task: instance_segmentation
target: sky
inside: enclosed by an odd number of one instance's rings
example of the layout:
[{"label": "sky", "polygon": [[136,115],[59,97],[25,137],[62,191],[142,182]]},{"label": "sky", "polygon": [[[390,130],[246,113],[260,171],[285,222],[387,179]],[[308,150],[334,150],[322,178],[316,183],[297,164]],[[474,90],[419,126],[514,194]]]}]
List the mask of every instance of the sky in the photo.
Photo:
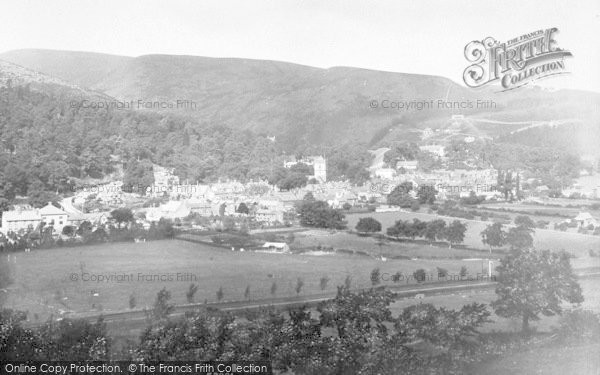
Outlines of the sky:
[{"label": "sky", "polygon": [[115,0],[18,0],[0,0],[0,52],[16,49],[33,48],[86,51],[132,56],[151,54],[172,54],[217,57],[235,57],[284,61],[319,67],[348,66],[397,72],[441,75],[462,84],[463,71],[469,65],[464,56],[465,45],[473,40],[481,40],[489,36],[505,41],[536,30],[556,27],[560,30],[556,39],[560,47],[571,51],[574,56],[565,62],[570,74],[545,79],[541,84],[546,87],[583,89],[600,92],[600,44],[596,39],[600,34],[600,0],[536,0],[532,1],[446,0],[395,1],[319,0],[275,0],[271,1],[233,0],[206,1],[198,0],[141,1]]}]

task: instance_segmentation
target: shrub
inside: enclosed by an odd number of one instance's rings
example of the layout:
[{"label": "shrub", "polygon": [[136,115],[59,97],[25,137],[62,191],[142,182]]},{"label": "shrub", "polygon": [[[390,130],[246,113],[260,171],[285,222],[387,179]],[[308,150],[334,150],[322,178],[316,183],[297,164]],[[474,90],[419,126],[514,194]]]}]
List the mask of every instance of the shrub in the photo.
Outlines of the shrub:
[{"label": "shrub", "polygon": [[423,269],[419,269],[415,271],[414,270],[413,276],[416,281],[420,283],[420,282],[424,282],[426,279],[427,274],[425,270]]}]

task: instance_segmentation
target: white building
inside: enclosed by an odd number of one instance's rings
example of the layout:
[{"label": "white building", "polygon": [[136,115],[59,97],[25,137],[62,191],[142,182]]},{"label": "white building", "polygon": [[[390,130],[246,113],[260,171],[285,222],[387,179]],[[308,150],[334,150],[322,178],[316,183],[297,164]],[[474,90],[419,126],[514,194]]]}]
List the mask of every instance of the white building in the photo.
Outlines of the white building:
[{"label": "white building", "polygon": [[395,169],[391,168],[379,168],[374,171],[374,175],[379,178],[391,180],[395,177],[396,173]]},{"label": "white building", "polygon": [[409,171],[413,171],[417,170],[418,166],[418,161],[416,160],[406,160],[404,161],[398,161],[396,165],[396,169],[403,169]]},{"label": "white building", "polygon": [[598,222],[590,213],[586,212],[582,212],[577,215],[573,220],[578,223],[579,226],[585,228],[591,225],[595,227],[599,224]]},{"label": "white building", "polygon": [[289,245],[287,243],[279,242],[266,242],[262,247],[263,249],[267,249],[273,251],[285,253],[289,253],[290,251]]},{"label": "white building", "polygon": [[22,230],[34,229],[42,223],[46,226],[52,226],[56,232],[62,232],[62,230],[68,223],[68,216],[66,212],[56,207],[50,203],[40,209],[28,210],[22,210],[20,209],[4,212],[2,216],[2,226],[1,231],[5,234]]}]

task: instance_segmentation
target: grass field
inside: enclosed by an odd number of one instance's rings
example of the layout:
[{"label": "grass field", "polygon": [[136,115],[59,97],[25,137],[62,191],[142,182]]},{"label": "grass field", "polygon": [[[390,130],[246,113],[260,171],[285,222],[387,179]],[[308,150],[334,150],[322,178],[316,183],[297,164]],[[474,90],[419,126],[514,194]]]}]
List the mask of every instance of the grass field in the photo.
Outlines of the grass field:
[{"label": "grass field", "polygon": [[526,375],[533,374],[556,375],[576,374],[581,375],[596,375],[600,373],[600,344],[587,344],[581,345],[576,344],[568,346],[560,345],[555,345],[548,347],[535,347],[513,355],[508,355],[495,359],[481,363],[473,364],[467,374],[480,375],[511,375],[522,374]]},{"label": "grass field", "polygon": [[[129,296],[135,296],[138,308],[152,305],[158,291],[164,287],[172,293],[172,302],[176,304],[186,303],[185,293],[192,281],[200,286],[195,298],[196,302],[215,301],[218,288],[223,287],[224,301],[243,300],[246,287],[250,285],[250,299],[271,298],[270,289],[273,282],[277,283],[276,297],[294,295],[297,278],[302,278],[305,284],[300,294],[310,294],[320,292],[319,281],[324,275],[330,279],[327,290],[333,290],[344,282],[346,276],[351,276],[355,287],[366,287],[370,285],[370,271],[378,266],[382,273],[389,275],[399,271],[406,275],[421,267],[434,274],[437,266],[445,268],[452,274],[457,274],[463,264],[468,268],[470,276],[482,272],[482,263],[478,261],[464,262],[457,260],[389,260],[385,262],[366,256],[338,254],[323,255],[291,254],[272,254],[252,252],[234,252],[221,248],[175,240],[166,240],[143,243],[119,243],[80,247],[51,249],[11,254],[11,260],[15,273],[15,283],[11,286],[8,302],[9,307],[30,311],[29,318],[35,321],[65,312],[118,311],[129,309]],[[151,281],[146,278],[155,275],[164,280]],[[103,275],[104,281],[92,280]]]},{"label": "grass field", "polygon": [[[569,251],[577,257],[582,259],[584,263],[590,263],[590,267],[600,264],[597,258],[593,259],[589,257],[589,249],[600,249],[600,236],[596,236],[537,229],[534,236],[534,247],[541,249],[559,250],[563,249]],[[350,214],[346,216],[348,223],[348,228],[354,228],[356,224],[361,217],[372,217],[381,222],[384,231],[398,220],[411,220],[415,218],[426,221],[441,218],[447,221],[459,220],[467,224],[467,229],[466,238],[464,243],[467,247],[486,249],[482,243],[480,234],[490,223],[473,220],[443,217],[431,214],[416,212],[401,212],[390,212],[359,214]],[[577,263],[583,263],[581,260]]]},{"label": "grass field", "polygon": [[341,231],[333,233],[323,230],[311,230],[295,234],[297,235],[291,249],[298,248],[315,247],[320,246],[327,248],[332,247],[337,250],[347,250],[368,252],[374,255],[381,255],[391,258],[395,256],[402,256],[412,258],[463,258],[486,257],[490,254],[486,251],[477,251],[453,248],[449,249],[447,245],[439,246],[430,246],[426,244],[422,244],[407,242],[388,241],[379,247],[376,238],[360,236]]}]

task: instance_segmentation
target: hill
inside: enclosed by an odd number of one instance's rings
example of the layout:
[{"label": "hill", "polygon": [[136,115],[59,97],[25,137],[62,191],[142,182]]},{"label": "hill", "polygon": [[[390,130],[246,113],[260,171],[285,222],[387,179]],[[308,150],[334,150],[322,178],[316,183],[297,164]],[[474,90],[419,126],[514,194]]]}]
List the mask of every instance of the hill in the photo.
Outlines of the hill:
[{"label": "hill", "polygon": [[[329,145],[333,143],[360,142],[373,146],[404,138],[412,131],[416,140],[424,127],[443,128],[448,127],[452,115],[459,114],[469,118],[501,121],[500,127],[480,122],[466,124],[462,130],[474,135],[492,138],[505,135],[516,128],[502,122],[538,121],[573,118],[593,123],[599,119],[600,94],[576,91],[549,92],[535,87],[495,94],[492,89],[471,90],[443,77],[377,71],[347,67],[323,69],[282,62],[233,58],[213,58],[193,56],[153,55],[130,57],[81,52],[42,50],[18,50],[0,54],[0,58],[125,101],[134,101],[171,103],[173,107],[165,110],[185,113],[205,121],[214,122],[237,129],[247,129],[266,136],[274,136],[289,152],[296,152],[309,146]],[[384,99],[393,102],[414,102],[433,101],[433,108],[404,110],[382,108]],[[497,104],[492,108],[439,108],[439,100],[449,102],[493,101]],[[193,103],[194,107],[177,106],[177,101]],[[369,106],[373,99],[380,105],[375,109]]]}]

